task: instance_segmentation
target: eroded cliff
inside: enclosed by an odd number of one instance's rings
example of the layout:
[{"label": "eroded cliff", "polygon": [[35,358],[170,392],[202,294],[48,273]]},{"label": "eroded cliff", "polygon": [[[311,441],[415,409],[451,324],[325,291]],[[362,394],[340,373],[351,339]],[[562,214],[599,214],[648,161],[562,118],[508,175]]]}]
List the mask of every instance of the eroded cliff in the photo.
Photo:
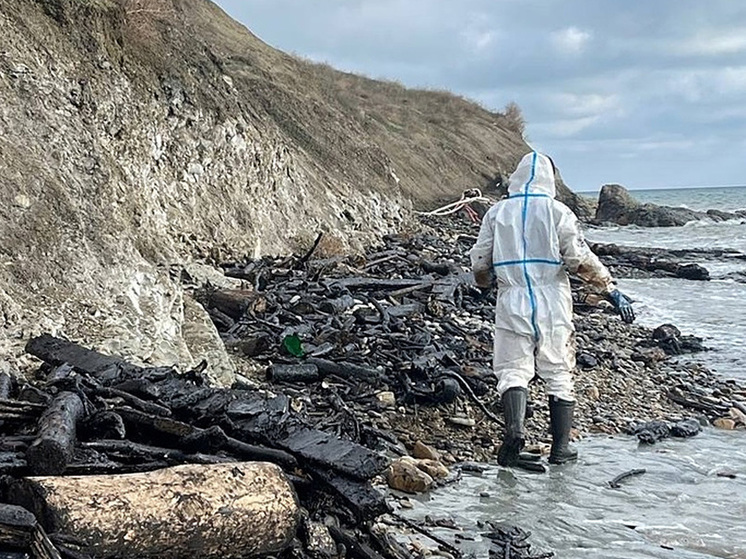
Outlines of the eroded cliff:
[{"label": "eroded cliff", "polygon": [[402,225],[412,204],[422,209],[458,195],[466,188],[494,186],[528,150],[516,121],[447,93],[413,90],[344,73],[292,57],[269,47],[207,0],[0,0],[0,349],[12,359],[29,335],[43,330],[63,334],[102,349],[144,361],[188,365],[207,355],[216,375],[230,379],[231,366],[203,309],[183,293],[184,266],[191,266],[190,278],[201,276],[191,262],[214,263],[233,256],[287,252],[308,247],[317,233],[323,230],[330,245],[354,248]]}]

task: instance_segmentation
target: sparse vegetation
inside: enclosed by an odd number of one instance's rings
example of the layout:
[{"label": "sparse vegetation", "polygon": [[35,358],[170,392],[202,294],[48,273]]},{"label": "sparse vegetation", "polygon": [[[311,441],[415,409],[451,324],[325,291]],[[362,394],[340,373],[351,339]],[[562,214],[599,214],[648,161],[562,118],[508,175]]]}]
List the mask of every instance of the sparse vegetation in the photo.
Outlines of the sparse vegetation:
[{"label": "sparse vegetation", "polygon": [[507,127],[523,136],[525,132],[525,120],[522,111],[516,102],[510,101],[506,106],[503,112]]}]

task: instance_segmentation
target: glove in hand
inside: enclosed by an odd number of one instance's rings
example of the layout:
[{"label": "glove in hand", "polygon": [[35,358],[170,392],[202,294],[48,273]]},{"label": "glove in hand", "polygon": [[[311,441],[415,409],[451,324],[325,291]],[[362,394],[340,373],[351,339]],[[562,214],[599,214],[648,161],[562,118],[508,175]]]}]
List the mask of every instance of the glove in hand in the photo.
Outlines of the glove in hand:
[{"label": "glove in hand", "polygon": [[632,323],[635,319],[634,311],[631,304],[631,299],[618,290],[616,289],[608,293],[608,298],[612,303],[624,322],[627,323]]}]

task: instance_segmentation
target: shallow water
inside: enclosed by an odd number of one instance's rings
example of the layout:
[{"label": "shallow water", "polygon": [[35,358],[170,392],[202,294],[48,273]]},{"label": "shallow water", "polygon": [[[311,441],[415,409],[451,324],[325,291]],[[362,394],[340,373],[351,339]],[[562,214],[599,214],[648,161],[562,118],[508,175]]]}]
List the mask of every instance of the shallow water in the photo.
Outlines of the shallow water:
[{"label": "shallow water", "polygon": [[[685,333],[700,336],[713,351],[693,357],[694,361],[701,361],[725,376],[746,380],[746,353],[743,349],[743,341],[746,337],[746,284],[729,278],[728,274],[741,273],[746,281],[746,260],[725,259],[716,261],[691,261],[701,264],[709,270],[713,280],[708,282],[673,279],[618,280],[619,287],[634,299],[639,323],[652,328],[667,322],[673,323]],[[604,229],[591,229],[586,233],[589,240],[599,242],[611,242],[623,245],[684,249],[689,248],[732,248],[746,252],[746,225],[722,223],[672,228],[647,229],[632,227],[620,227]]]},{"label": "shallow water", "polygon": [[618,282],[620,289],[635,301],[634,306],[640,324],[653,328],[667,322],[675,324],[683,333],[702,337],[711,351],[695,355],[683,356],[684,360],[703,363],[723,376],[746,382],[746,353],[743,348],[743,343],[746,338],[746,284],[727,281],[698,282],[680,279],[637,280],[625,279]]},{"label": "shallow water", "polygon": [[633,226],[624,227],[620,226],[604,228],[590,228],[587,232],[587,238],[595,242],[614,243],[626,246],[657,247],[672,249],[693,249],[697,248],[712,249],[732,249],[746,252],[746,222],[732,221],[715,223],[710,221],[692,222],[682,227],[669,227],[652,229]]},{"label": "shallow water", "polygon": [[[465,474],[459,482],[419,499],[408,516],[421,519],[427,514],[434,518],[450,517],[466,528],[477,530],[475,522],[487,520],[517,525],[532,532],[532,551],[555,551],[558,558],[746,558],[746,446],[743,433],[707,430],[696,438],[687,440],[671,439],[650,447],[638,445],[635,438],[622,436],[613,438],[595,436],[578,443],[580,458],[576,464],[554,467],[547,476],[494,467],[480,475]],[[622,481],[620,489],[610,489],[607,482],[628,469],[645,468],[647,473]],[[488,543],[479,539],[460,546],[482,558],[487,555]],[[453,531],[438,528],[437,534],[453,542]],[[736,475],[735,479],[719,477],[718,472]],[[485,491],[490,497],[479,497]]]}]

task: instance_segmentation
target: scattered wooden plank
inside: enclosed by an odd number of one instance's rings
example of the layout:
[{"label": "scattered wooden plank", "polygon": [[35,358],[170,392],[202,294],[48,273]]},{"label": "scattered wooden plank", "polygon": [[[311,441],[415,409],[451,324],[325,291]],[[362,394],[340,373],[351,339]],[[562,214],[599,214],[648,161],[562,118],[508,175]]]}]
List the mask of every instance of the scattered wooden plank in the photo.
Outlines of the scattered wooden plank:
[{"label": "scattered wooden plank", "polygon": [[26,351],[31,354],[54,366],[58,366],[68,363],[78,372],[91,375],[95,377],[106,375],[116,376],[122,371],[136,372],[141,368],[116,357],[105,355],[72,342],[45,334],[30,340],[26,346]]},{"label": "scattered wooden plank", "polygon": [[358,480],[369,480],[383,471],[389,464],[389,460],[382,455],[355,443],[343,440],[325,432],[305,426],[299,426],[285,437],[276,441],[277,446],[310,463],[327,467]]},{"label": "scattered wooden plank", "polygon": [[355,516],[360,523],[377,517],[389,511],[384,495],[372,486],[370,482],[355,480],[322,468],[308,468],[311,472],[314,479],[323,487],[341,500],[342,504],[348,508]]}]

